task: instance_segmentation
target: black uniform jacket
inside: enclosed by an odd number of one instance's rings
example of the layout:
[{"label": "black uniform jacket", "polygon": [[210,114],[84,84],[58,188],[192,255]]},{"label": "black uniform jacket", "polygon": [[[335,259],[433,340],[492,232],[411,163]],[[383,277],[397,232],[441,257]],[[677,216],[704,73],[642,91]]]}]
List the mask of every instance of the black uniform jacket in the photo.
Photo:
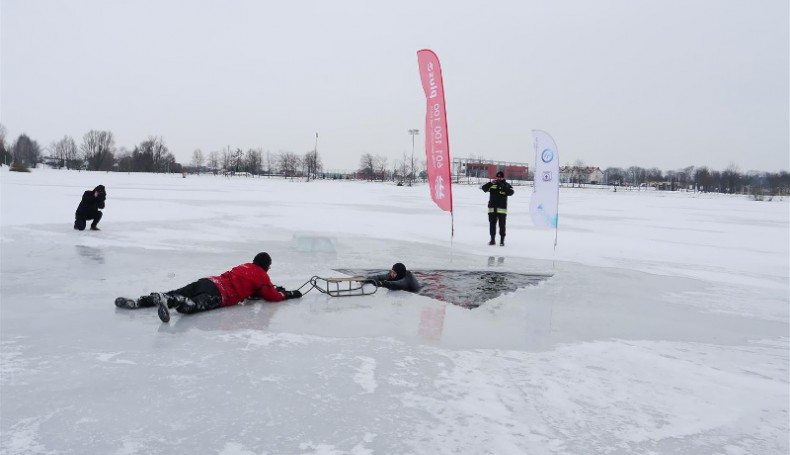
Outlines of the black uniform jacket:
[{"label": "black uniform jacket", "polygon": [[420,284],[414,275],[408,270],[402,278],[393,280],[390,278],[389,273],[371,276],[369,279],[374,280],[382,287],[392,290],[403,290],[411,292],[418,292],[420,288]]},{"label": "black uniform jacket", "polygon": [[80,203],[75,213],[75,217],[80,218],[91,219],[95,218],[99,210],[105,208],[106,194],[99,193],[98,197],[94,195],[95,190],[90,190],[84,192]]},{"label": "black uniform jacket", "polygon": [[488,182],[480,187],[484,192],[488,192],[490,196],[489,199],[488,208],[493,209],[507,209],[507,200],[508,196],[512,196],[514,193],[513,187],[509,183],[504,180]]}]

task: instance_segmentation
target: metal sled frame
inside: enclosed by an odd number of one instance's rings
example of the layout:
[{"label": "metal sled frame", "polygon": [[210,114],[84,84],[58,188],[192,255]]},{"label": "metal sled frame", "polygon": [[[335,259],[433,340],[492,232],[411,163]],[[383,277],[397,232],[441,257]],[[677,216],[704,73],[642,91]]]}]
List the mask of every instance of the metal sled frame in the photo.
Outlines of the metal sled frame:
[{"label": "metal sled frame", "polygon": [[342,297],[372,295],[379,289],[375,285],[366,289],[364,288],[364,284],[372,284],[371,280],[364,277],[334,278],[326,278],[314,276],[299,288],[300,292],[305,286],[310,285],[310,288],[303,292],[303,295],[313,289],[317,290],[332,297]]}]

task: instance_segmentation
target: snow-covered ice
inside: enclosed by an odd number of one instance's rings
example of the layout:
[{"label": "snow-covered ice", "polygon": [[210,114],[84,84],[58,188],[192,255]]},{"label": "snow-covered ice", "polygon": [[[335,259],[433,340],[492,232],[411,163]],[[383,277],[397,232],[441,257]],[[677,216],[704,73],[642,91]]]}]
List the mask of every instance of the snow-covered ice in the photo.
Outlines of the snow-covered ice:
[{"label": "snow-covered ice", "polygon": [[[431,203],[426,186],[402,187],[381,183],[83,172],[34,169],[31,174],[15,173],[0,169],[0,452],[12,454],[64,453],[143,454],[592,454],[788,454],[790,254],[790,207],[787,199],[756,203],[744,196],[575,189],[561,189],[559,242],[553,250],[554,232],[533,228],[528,212],[531,187],[518,187],[511,201],[506,247],[487,246],[486,195],[474,186],[455,185],[454,238],[450,241],[451,217]],[[154,309],[116,310],[113,299],[169,290],[250,260],[258,251],[268,251],[275,261],[270,272],[274,282],[293,290],[313,276],[339,276],[335,269],[385,269],[398,260],[415,269],[492,270],[555,275],[539,284],[499,296],[472,310],[418,295],[382,290],[369,297],[332,298],[314,291],[297,301],[247,304],[193,315],[174,314],[170,324],[161,324]],[[72,230],[73,214],[82,192],[101,183],[109,195],[100,232]]]}]

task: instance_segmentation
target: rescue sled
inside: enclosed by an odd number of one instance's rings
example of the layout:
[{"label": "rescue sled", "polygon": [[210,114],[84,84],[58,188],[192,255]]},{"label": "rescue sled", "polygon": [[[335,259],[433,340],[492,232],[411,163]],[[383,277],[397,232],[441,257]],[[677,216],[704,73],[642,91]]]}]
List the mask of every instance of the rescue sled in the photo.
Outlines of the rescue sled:
[{"label": "rescue sled", "polygon": [[[338,278],[332,277],[327,278],[314,276],[298,289],[304,295],[314,288],[324,294],[334,297],[363,296],[375,294],[378,288],[373,281],[364,277],[342,277]],[[310,286],[306,291],[302,292],[302,288],[309,285]]]}]

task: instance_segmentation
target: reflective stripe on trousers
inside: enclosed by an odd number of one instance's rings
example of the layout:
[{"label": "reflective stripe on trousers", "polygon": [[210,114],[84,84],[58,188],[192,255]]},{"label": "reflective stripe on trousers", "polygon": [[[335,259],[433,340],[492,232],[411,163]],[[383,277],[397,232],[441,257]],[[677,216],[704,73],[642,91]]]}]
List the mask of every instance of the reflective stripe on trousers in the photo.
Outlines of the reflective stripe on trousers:
[{"label": "reflective stripe on trousers", "polygon": [[506,209],[488,208],[488,213],[492,213],[507,214],[507,210]]}]

